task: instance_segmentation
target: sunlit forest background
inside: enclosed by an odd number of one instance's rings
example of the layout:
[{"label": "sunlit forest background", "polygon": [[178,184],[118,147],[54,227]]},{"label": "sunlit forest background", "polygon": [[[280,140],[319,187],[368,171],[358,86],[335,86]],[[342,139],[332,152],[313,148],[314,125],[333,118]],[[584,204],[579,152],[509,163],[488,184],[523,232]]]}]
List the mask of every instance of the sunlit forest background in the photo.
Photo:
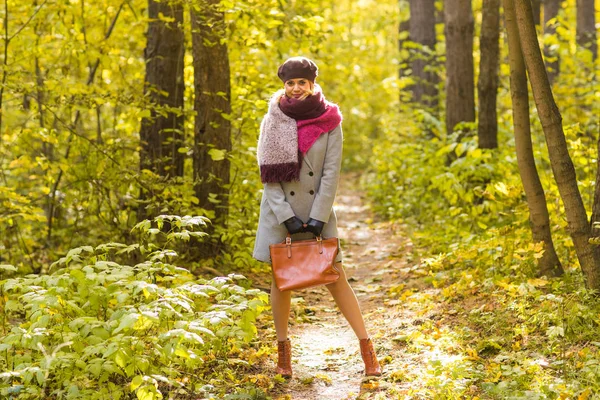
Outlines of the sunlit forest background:
[{"label": "sunlit forest background", "polygon": [[[405,231],[416,247],[415,266],[430,287],[442,290],[437,302],[450,303],[476,298],[494,306],[467,313],[474,323],[494,329],[464,335],[465,345],[457,350],[469,364],[436,368],[425,392],[416,391],[406,398],[532,398],[591,399],[600,397],[600,236],[593,222],[600,222],[598,154],[600,130],[600,62],[597,56],[600,0],[533,0],[533,18],[522,13],[524,0],[514,0],[522,43],[528,21],[535,29],[546,72],[534,71],[533,52],[509,49],[505,1],[271,0],[162,0],[4,0],[0,14],[0,397],[10,399],[118,399],[267,398],[280,382],[259,384],[246,378],[274,353],[261,339],[257,322],[268,313],[268,295],[255,282],[269,280],[270,267],[251,258],[262,190],[255,153],[259,127],[271,94],[281,86],[276,69],[287,57],[304,54],[319,65],[318,81],[328,99],[340,105],[344,118],[344,174],[352,176],[377,218]],[[530,81],[528,109],[533,157],[543,192],[525,192],[523,183],[533,178],[516,155],[524,125],[514,126],[516,92],[511,57],[523,54]],[[543,206],[547,205],[547,224],[533,217]],[[553,119],[552,97],[563,121]],[[371,398],[404,398],[391,392]],[[398,377],[390,372],[382,378],[394,384]],[[551,96],[541,90],[543,82],[551,84]],[[569,154],[560,151],[561,136]],[[388,296],[411,297],[401,291]]]}]

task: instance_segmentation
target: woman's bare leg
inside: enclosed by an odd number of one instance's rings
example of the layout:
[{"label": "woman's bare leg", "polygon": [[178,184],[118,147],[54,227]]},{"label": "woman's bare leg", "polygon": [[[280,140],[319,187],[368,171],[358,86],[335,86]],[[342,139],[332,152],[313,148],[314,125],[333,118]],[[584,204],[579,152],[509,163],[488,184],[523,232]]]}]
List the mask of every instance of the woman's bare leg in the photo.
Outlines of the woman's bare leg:
[{"label": "woman's bare leg", "polygon": [[276,333],[278,341],[285,341],[288,336],[288,323],[291,305],[291,291],[285,291],[283,292],[278,289],[273,281],[271,288],[271,304]]},{"label": "woman's bare leg", "polygon": [[326,286],[332,295],[337,305],[359,339],[365,339],[369,337],[367,333],[364,321],[357,298],[353,290],[350,286],[347,280],[341,261],[335,265],[340,272],[340,278],[334,283]]}]

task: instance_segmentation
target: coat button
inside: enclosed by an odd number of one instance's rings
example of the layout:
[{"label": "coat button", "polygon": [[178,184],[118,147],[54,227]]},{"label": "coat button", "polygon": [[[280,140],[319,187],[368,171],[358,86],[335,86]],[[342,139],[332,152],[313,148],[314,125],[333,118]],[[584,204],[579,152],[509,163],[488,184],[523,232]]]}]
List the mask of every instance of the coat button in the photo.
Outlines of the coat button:
[{"label": "coat button", "polygon": [[290,193],[291,196],[294,196],[295,194],[294,190],[293,192],[292,190]]},{"label": "coat button", "polygon": [[310,193],[312,195],[314,195],[315,191],[314,193],[314,190],[310,190],[309,194]]},{"label": "coat button", "polygon": [[311,170],[309,173],[309,176],[313,176],[314,174]]}]

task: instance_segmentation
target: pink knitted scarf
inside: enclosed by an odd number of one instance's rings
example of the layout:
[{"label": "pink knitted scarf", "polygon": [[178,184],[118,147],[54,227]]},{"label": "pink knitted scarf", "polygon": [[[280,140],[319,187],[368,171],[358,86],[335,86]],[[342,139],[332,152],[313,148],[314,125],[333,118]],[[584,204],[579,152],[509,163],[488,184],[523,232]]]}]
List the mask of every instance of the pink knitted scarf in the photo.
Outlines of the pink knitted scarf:
[{"label": "pink knitted scarf", "polygon": [[321,134],[332,131],[335,128],[341,123],[342,119],[338,106],[330,102],[325,112],[320,116],[316,118],[304,120],[297,120],[298,138],[298,147],[301,153],[306,154],[308,151],[320,136]]},{"label": "pink knitted scarf", "polygon": [[[262,122],[257,151],[257,155],[261,176],[261,181],[265,183],[286,182],[299,179],[302,158],[322,134],[330,132],[342,122],[342,116],[337,105],[327,101],[320,95],[318,101],[325,110],[321,115],[308,119],[293,119],[280,106],[280,100],[285,91],[280,90],[271,98],[269,109]],[[320,92],[320,88],[316,84],[314,88]],[[312,100],[310,95],[306,100]]]}]

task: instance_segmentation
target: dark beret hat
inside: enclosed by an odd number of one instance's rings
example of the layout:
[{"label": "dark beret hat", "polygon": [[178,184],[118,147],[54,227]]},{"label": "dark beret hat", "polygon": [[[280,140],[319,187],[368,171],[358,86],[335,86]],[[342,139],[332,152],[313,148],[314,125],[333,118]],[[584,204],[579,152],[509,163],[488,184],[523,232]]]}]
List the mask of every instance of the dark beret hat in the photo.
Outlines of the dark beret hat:
[{"label": "dark beret hat", "polygon": [[318,74],[318,68],[313,61],[305,57],[292,57],[285,61],[278,69],[278,77],[284,82],[290,79],[304,78],[314,82]]}]

